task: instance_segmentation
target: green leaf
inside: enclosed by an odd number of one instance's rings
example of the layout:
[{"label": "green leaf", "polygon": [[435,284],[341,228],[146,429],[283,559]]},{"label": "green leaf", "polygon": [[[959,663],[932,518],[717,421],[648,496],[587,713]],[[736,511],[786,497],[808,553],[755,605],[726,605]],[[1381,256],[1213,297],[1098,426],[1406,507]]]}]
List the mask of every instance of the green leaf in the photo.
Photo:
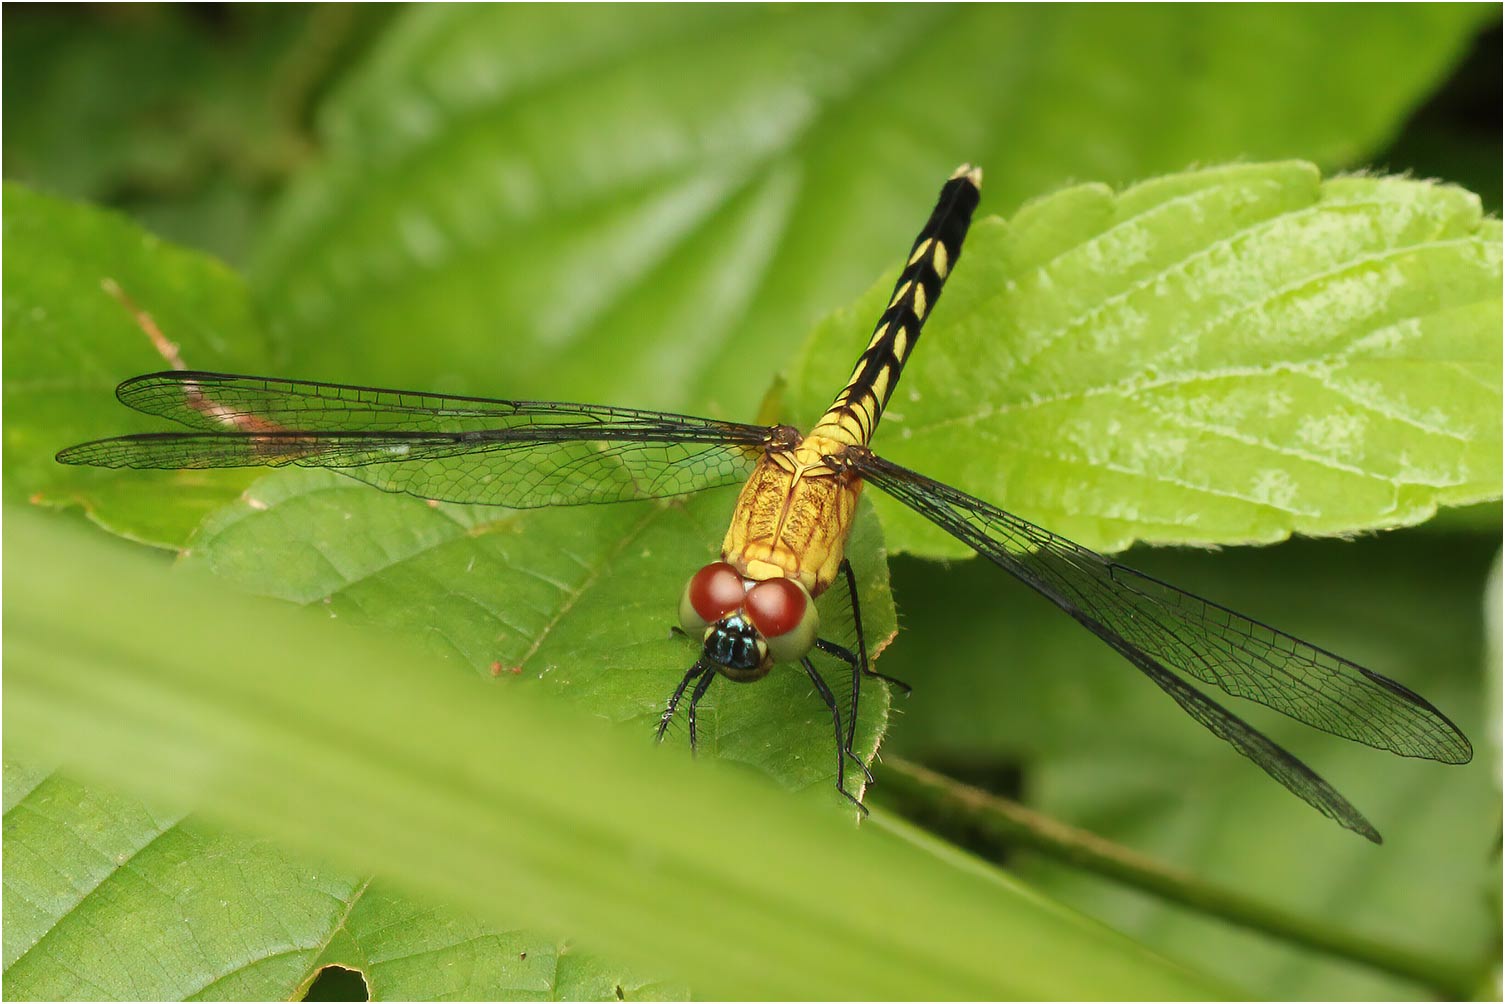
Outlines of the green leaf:
[{"label": "green leaf", "polygon": [[[6,763],[6,883],[5,976],[11,999],[296,999],[324,966],[337,964],[361,973],[374,999],[663,999],[683,992],[654,985],[535,933],[503,929],[440,907],[419,906],[366,876],[310,863],[270,842],[227,833],[206,821],[162,811],[48,771],[34,772]],[[100,955],[103,931],[111,932],[108,955]]]},{"label": "green leaf", "polygon": [[587,20],[565,7],[415,7],[326,105],[319,127],[327,160],[297,181],[254,258],[253,279],[290,372],[392,385],[680,407],[744,418],[813,322],[855,296],[907,246],[940,180],[962,160],[988,168],[988,210],[1001,213],[1074,177],[1124,183],[1199,162],[1301,155],[1344,167],[1387,139],[1489,11],[1464,7],[1294,7],[736,6],[596,8]]},{"label": "green leaf", "polygon": [[[873,440],[878,452],[1099,550],[1121,549],[1136,540],[1166,543],[1271,542],[1295,534],[1330,535],[1419,522],[1443,506],[1498,497],[1500,490],[1501,255],[1499,222],[1482,218],[1476,197],[1456,188],[1396,179],[1352,177],[1321,182],[1311,164],[1286,163],[1225,167],[1160,178],[1116,194],[1100,184],[1075,187],[1032,203],[1010,220],[979,223]],[[886,301],[891,279],[816,329],[791,375],[786,400],[802,422],[820,413],[838,387]],[[937,529],[882,498],[878,503],[892,549],[934,555],[967,553]]]},{"label": "green leaf", "polygon": [[[233,496],[250,479],[241,472],[173,472],[99,471],[59,465],[52,459],[55,451],[79,441],[121,433],[160,430],[160,421],[126,411],[113,400],[113,387],[128,375],[171,368],[174,353],[196,368],[254,372],[266,367],[264,344],[240,278],[213,258],[166,244],[117,215],[38,194],[9,183],[4,187],[5,459],[7,499],[81,505],[103,526],[127,537],[165,546],[180,545],[205,513]],[[138,322],[129,303],[150,315],[166,344],[155,342]]]},{"label": "green leaf", "polygon": [[378,882],[367,887],[345,917],[340,934],[331,941],[318,961],[323,965],[338,965],[361,972],[374,1000],[622,1000],[643,1001],[688,999],[685,988],[647,980],[620,965],[611,964],[536,933],[507,930],[451,910],[420,905]]},{"label": "green leaf", "polygon": [[709,997],[1002,997],[1081,996],[1205,997],[1221,991],[1089,921],[1052,906],[977,863],[939,855],[889,830],[863,828],[709,762],[653,750],[638,730],[622,732],[519,689],[480,687],[402,643],[371,639],[281,605],[209,596],[202,583],[165,575],[161,567],[19,511],[5,518],[6,742],[173,803],[188,804],[346,867],[375,870],[408,888],[506,925],[519,918],[686,979]]},{"label": "green leaf", "polygon": [[[360,884],[347,874],[307,866],[265,841],[228,837],[211,826],[43,771],[29,778],[15,764],[6,764],[5,859],[5,980],[15,999],[261,999],[287,998],[303,977],[320,941],[334,931]],[[102,944],[100,931],[112,932]]]}]

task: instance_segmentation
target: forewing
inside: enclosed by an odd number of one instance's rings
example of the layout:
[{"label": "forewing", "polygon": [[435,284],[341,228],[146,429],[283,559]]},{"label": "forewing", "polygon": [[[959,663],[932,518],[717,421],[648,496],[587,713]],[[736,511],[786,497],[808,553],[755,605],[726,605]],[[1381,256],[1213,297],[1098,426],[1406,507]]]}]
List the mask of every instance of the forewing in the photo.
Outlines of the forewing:
[{"label": "forewing", "polygon": [[116,388],[117,399],[137,411],[166,418],[195,429],[217,432],[231,431],[400,432],[442,432],[491,431],[525,426],[594,424],[621,427],[656,427],[689,425],[763,432],[762,428],[660,412],[587,404],[489,399],[275,378],[194,371],[167,371],[130,378]]},{"label": "forewing", "polygon": [[135,409],[215,431],[141,434],[82,444],[58,453],[61,462],[109,467],[192,468],[297,465],[332,468],[386,490],[446,501],[526,507],[618,501],[678,495],[735,482],[746,476],[771,433],[767,428],[651,411],[551,402],[514,402],[208,373],[170,372],[131,379],[118,388],[120,399]]}]

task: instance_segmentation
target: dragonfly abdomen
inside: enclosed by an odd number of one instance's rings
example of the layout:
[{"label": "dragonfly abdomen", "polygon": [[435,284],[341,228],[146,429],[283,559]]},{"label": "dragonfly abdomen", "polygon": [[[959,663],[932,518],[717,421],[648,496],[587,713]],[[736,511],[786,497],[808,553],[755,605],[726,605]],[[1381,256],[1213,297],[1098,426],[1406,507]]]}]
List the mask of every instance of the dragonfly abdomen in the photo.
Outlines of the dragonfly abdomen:
[{"label": "dragonfly abdomen", "polygon": [[907,262],[897,281],[889,304],[879,319],[872,338],[857,363],[848,382],[810,434],[852,445],[867,445],[924,324],[958,258],[980,195],[981,171],[966,164],[957,170],[943,187],[934,210],[914,242]]}]

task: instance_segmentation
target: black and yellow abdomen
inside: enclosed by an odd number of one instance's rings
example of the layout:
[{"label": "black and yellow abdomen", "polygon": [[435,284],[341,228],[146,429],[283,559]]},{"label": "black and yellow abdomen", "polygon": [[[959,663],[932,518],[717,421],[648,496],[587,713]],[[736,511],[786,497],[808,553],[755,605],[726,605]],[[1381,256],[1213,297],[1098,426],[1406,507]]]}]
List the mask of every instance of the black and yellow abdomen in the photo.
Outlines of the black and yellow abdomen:
[{"label": "black and yellow abdomen", "polygon": [[897,281],[889,304],[880,318],[867,348],[859,359],[849,381],[811,432],[811,436],[851,445],[868,444],[924,323],[939,297],[947,277],[955,265],[980,196],[981,170],[964,164],[943,187],[934,211],[915,241],[906,264]]}]

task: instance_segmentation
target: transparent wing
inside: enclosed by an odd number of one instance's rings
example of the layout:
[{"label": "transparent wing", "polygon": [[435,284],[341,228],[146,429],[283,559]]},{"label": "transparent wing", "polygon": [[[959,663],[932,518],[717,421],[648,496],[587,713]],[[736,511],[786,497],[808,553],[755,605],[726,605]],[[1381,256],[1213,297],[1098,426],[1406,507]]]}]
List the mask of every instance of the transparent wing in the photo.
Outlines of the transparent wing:
[{"label": "transparent wing", "polygon": [[59,452],[59,462],[107,467],[196,468],[297,465],[332,468],[385,490],[447,501],[526,507],[617,501],[679,495],[744,479],[774,431],[769,428],[652,411],[566,403],[493,400],[277,379],[185,371],[172,371],[133,378],[120,385],[116,395],[130,407],[206,431],[138,434],[82,444]]},{"label": "transparent wing", "polygon": [[130,378],[116,388],[117,399],[136,411],[167,418],[194,429],[213,431],[263,431],[267,430],[447,432],[480,431],[542,425],[607,425],[655,428],[682,426],[736,431],[739,435],[765,435],[764,427],[719,422],[676,414],[608,406],[552,402],[500,400],[274,378],[191,371],[168,371]]},{"label": "transparent wing", "polygon": [[1175,676],[1179,673],[1264,705],[1320,730],[1403,755],[1461,764],[1472,758],[1471,746],[1458,728],[1434,706],[1402,685],[1322,649],[1136,571],[957,490],[875,456],[854,451],[848,461],[867,480],[932,521],[1043,594],[1136,665],[1192,715],[1313,806],[1348,827],[1372,837],[1374,829],[1323,780],[1276,744]]}]

